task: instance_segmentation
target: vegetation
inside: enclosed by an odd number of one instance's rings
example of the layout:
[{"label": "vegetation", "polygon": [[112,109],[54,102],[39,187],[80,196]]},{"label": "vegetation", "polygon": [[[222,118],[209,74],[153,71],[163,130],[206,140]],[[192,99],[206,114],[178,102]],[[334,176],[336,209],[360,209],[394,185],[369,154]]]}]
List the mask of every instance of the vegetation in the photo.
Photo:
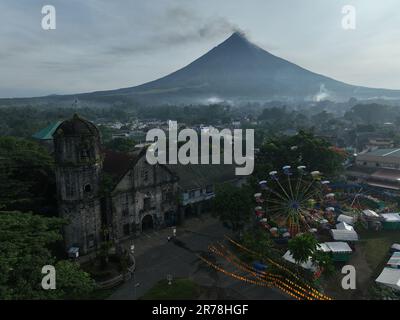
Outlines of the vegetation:
[{"label": "vegetation", "polygon": [[33,211],[45,214],[54,214],[54,208],[56,207],[55,190],[55,180],[53,168],[53,159],[45,149],[35,142],[20,138],[10,137],[0,137],[0,177],[2,182],[0,185],[0,210],[10,210]]},{"label": "vegetation", "polygon": [[[0,299],[60,299],[83,298],[90,294],[94,288],[94,284],[88,275],[80,270],[78,266],[68,261],[60,261],[56,263],[56,259],[53,255],[51,250],[61,239],[60,228],[65,222],[58,218],[49,218],[22,212],[0,212]],[[43,275],[41,271],[44,265],[54,265],[56,269],[56,290],[42,290],[41,283]]]},{"label": "vegetation", "polygon": [[140,299],[145,300],[178,300],[187,299],[191,300],[199,298],[201,294],[201,290],[200,286],[193,281],[185,278],[179,279],[173,279],[170,285],[167,280],[161,280]]},{"label": "vegetation", "polygon": [[324,252],[316,250],[311,257],[312,261],[321,269],[324,275],[328,277],[334,274],[335,270],[334,263],[333,265],[333,260],[329,253]]},{"label": "vegetation", "polygon": [[133,150],[136,143],[133,139],[125,138],[116,138],[108,141],[105,145],[108,149],[118,152],[123,152],[125,153]]},{"label": "vegetation", "polygon": [[250,220],[251,204],[251,193],[249,187],[243,187],[239,188],[228,184],[224,184],[216,187],[216,194],[213,200],[213,212],[221,221],[235,232],[241,231],[245,225]]},{"label": "vegetation", "polygon": [[257,253],[259,255],[255,258],[263,260],[267,257],[271,257],[272,252],[275,251],[273,243],[270,238],[267,232],[258,228],[255,230],[250,230],[244,233],[242,240],[242,244],[246,247]]},{"label": "vegetation", "polygon": [[271,170],[276,170],[281,168],[285,165],[290,165],[294,167],[301,165],[305,165],[310,170],[317,170],[326,176],[333,176],[342,170],[342,163],[345,158],[343,154],[335,149],[326,141],[320,138],[315,137],[313,133],[301,130],[298,134],[290,137],[271,137],[262,145],[256,161],[255,175],[265,179],[265,175]]},{"label": "vegetation", "polygon": [[316,251],[318,242],[316,238],[312,234],[308,233],[304,233],[295,237],[288,242],[288,247],[293,257],[297,264],[301,264],[307,262],[310,257],[313,257]]},{"label": "vegetation", "polygon": [[58,105],[36,106],[27,105],[15,107],[10,106],[4,107],[0,107],[0,136],[15,136],[28,138],[38,131],[44,128],[50,124],[60,120],[64,120],[72,117],[73,114],[77,112],[83,117],[91,120],[122,121],[128,121],[131,114],[119,107],[81,107],[77,108],[71,107],[61,107]]}]

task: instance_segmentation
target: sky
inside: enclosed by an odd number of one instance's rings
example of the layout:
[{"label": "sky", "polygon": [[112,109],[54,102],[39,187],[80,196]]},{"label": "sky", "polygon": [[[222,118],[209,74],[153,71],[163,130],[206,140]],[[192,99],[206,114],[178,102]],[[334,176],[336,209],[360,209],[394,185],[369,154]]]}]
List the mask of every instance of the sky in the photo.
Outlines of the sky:
[{"label": "sky", "polygon": [[[223,41],[234,31],[242,30],[251,41],[270,52],[310,70],[347,83],[378,88],[400,89],[400,25],[398,0],[241,0],[45,0],[0,0],[0,97],[23,97],[87,92],[135,86],[164,76],[185,66]],[[53,5],[56,10],[56,30],[46,30],[42,29],[42,8],[46,5]],[[342,7],[349,4],[355,8],[356,18],[355,29],[346,30],[342,26]]]}]

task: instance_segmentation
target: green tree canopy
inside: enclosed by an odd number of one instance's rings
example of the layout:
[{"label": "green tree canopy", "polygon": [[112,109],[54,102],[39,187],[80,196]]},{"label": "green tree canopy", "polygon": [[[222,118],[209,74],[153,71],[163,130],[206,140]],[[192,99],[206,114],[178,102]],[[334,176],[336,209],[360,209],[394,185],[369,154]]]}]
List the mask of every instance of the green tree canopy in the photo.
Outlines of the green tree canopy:
[{"label": "green tree canopy", "polygon": [[[77,297],[81,297],[89,293],[93,288],[92,282],[87,274],[82,273],[79,267],[69,262],[58,262],[56,265],[56,259],[52,253],[51,249],[56,243],[62,239],[60,232],[60,228],[64,223],[63,219],[45,217],[28,213],[15,212],[0,212],[0,299],[59,299]],[[43,265],[54,265],[56,268],[56,290],[43,290],[41,286],[42,277],[45,276],[41,272]]]},{"label": "green tree canopy", "polygon": [[229,184],[224,184],[216,187],[216,195],[213,201],[213,211],[216,216],[218,216],[221,221],[226,224],[234,231],[240,231],[249,220],[251,211],[251,194],[248,187],[236,187]]},{"label": "green tree canopy", "polygon": [[307,166],[308,170],[317,170],[326,176],[333,176],[342,170],[342,164],[345,158],[344,154],[329,144],[326,140],[317,137],[311,132],[301,130],[298,134],[290,137],[273,137],[267,140],[262,146],[256,160],[255,174],[260,178],[265,178],[269,170],[280,170],[285,165],[290,165],[294,167],[301,165]]},{"label": "green tree canopy", "polygon": [[289,250],[297,264],[301,264],[307,262],[309,258],[312,258],[317,248],[318,242],[312,234],[308,233],[304,233],[295,237],[289,241],[288,246]]},{"label": "green tree canopy", "polygon": [[114,151],[121,152],[128,152],[133,150],[136,143],[133,139],[125,138],[117,138],[109,140],[106,144],[106,147]]},{"label": "green tree canopy", "polygon": [[55,181],[53,167],[53,158],[48,154],[47,150],[34,141],[21,138],[9,137],[0,137],[0,178],[2,182],[0,185],[0,209],[7,210],[33,211],[38,212],[43,206],[55,203]]}]

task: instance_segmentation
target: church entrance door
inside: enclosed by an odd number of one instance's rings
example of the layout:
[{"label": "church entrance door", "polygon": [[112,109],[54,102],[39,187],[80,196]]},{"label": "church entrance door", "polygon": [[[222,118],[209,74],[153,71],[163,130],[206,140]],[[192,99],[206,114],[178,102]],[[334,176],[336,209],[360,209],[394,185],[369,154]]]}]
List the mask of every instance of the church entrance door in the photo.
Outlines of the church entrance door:
[{"label": "church entrance door", "polygon": [[154,226],[153,221],[153,219],[151,215],[147,215],[143,217],[142,222],[142,232],[145,231],[152,230]]}]

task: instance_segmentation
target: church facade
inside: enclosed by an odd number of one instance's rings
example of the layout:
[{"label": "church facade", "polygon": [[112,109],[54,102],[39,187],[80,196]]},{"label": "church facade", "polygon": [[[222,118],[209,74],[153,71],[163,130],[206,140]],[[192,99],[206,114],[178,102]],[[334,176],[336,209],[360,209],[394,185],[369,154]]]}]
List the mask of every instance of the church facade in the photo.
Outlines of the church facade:
[{"label": "church facade", "polygon": [[60,216],[68,221],[64,229],[65,248],[78,247],[82,255],[100,248],[102,241],[111,241],[115,244],[138,235],[146,229],[159,228],[174,224],[178,213],[178,177],[166,166],[148,164],[146,160],[146,149],[144,148],[127,154],[110,151],[103,148],[99,131],[94,124],[74,114],[72,119],[66,120],[59,125],[53,134],[57,191]]}]

